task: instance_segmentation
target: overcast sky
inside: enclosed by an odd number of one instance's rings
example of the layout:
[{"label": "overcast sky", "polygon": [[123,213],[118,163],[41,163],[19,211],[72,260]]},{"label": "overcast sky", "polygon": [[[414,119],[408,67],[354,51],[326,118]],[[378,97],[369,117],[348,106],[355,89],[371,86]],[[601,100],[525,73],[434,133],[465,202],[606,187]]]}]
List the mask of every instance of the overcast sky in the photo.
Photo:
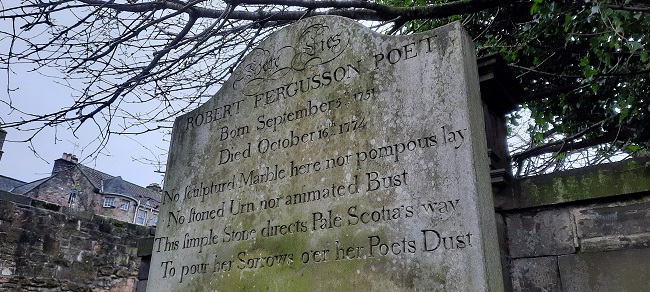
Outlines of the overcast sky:
[{"label": "overcast sky", "polygon": [[[25,133],[11,129],[5,129],[8,133],[3,148],[4,153],[0,161],[0,175],[6,176],[28,182],[47,177],[51,172],[54,160],[61,158],[64,152],[76,155],[82,164],[114,176],[120,176],[124,179],[142,186],[146,186],[151,183],[162,183],[162,174],[156,173],[157,167],[136,161],[141,158],[152,159],[166,159],[162,156],[169,146],[167,140],[159,133],[127,137],[117,136],[112,136],[107,148],[93,160],[87,157],[93,149],[92,141],[97,137],[92,125],[88,125],[81,129],[75,137],[70,131],[61,127],[57,129],[49,128],[39,134],[32,143],[40,158],[30,149],[31,143],[18,143],[9,141],[27,139]],[[16,108],[27,109],[36,112],[51,112],[60,109],[63,105],[72,101],[72,93],[70,89],[55,82],[52,78],[44,76],[42,74],[55,74],[55,71],[45,72],[27,72],[29,68],[13,67],[14,74],[10,75],[12,88],[17,89],[9,94],[6,89],[7,81],[5,74],[0,79],[0,117],[6,120],[14,120],[20,115],[16,112],[11,112],[5,103],[11,102]]]}]

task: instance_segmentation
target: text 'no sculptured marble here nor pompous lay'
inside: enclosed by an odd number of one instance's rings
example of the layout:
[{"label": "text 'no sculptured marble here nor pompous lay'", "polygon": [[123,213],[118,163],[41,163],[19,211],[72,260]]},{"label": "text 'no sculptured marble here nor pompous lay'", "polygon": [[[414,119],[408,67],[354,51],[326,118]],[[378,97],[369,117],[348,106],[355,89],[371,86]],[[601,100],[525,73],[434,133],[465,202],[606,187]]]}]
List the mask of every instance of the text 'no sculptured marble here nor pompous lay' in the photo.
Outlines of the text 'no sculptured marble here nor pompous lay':
[{"label": "text 'no sculptured marble here nor pompous lay'", "polygon": [[216,95],[200,107],[176,120],[174,124],[159,222],[157,228],[148,284],[150,291],[498,291],[502,288],[477,71],[473,45],[458,22],[424,33],[405,36],[387,36],[375,33],[355,22],[341,17],[311,17],[276,32],[251,51]]}]

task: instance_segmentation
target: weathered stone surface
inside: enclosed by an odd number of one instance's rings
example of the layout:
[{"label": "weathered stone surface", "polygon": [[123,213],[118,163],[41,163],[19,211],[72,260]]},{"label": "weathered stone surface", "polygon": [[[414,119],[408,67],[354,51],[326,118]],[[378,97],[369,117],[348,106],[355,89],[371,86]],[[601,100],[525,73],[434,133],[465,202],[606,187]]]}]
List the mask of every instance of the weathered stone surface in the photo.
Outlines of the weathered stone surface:
[{"label": "weathered stone surface", "polygon": [[509,259],[508,246],[507,232],[504,215],[497,213],[495,215],[499,248],[501,259],[501,264],[502,272],[504,287],[504,291],[512,291],[512,283],[510,275],[509,267],[510,257]]},{"label": "weathered stone surface", "polygon": [[137,282],[136,290],[134,291],[139,292],[145,292],[147,291],[147,287],[148,281],[146,280],[141,280]]},{"label": "weathered stone surface", "polygon": [[577,231],[582,251],[599,251],[646,247],[650,247],[650,201],[650,197],[646,197],[646,200],[638,201],[617,202],[604,205],[589,206],[578,209],[574,212],[577,226]]},{"label": "weathered stone surface", "polygon": [[[0,201],[0,212],[7,215],[0,217],[0,291],[132,291],[136,285],[139,260],[136,256],[136,243],[138,238],[149,235],[150,230],[137,228],[110,228],[110,234],[100,230],[95,222],[88,222],[83,218],[78,218],[73,214],[65,214],[35,207]],[[69,210],[62,207],[62,211]]]},{"label": "weathered stone surface", "polygon": [[530,211],[510,214],[506,215],[506,222],[509,244],[510,256],[514,258],[568,254],[576,252],[575,241],[574,222],[570,212],[566,209],[550,209],[552,210]]},{"label": "weathered stone surface", "polygon": [[650,279],[648,271],[650,271],[650,249],[630,249],[630,250],[570,255],[559,257],[559,268],[561,276],[561,282],[564,291],[581,292],[604,291],[614,291],[618,292],[635,291],[647,291],[650,286]]},{"label": "weathered stone surface", "polygon": [[513,289],[515,291],[546,291],[550,292],[561,291],[561,286],[557,261],[557,257],[553,256],[548,257],[527,258],[515,259],[512,262],[511,273]]},{"label": "weathered stone surface", "polygon": [[147,256],[151,256],[154,244],[154,237],[146,237],[139,240],[138,239],[137,246],[137,256],[142,257]]},{"label": "weathered stone surface", "polygon": [[31,203],[31,198],[25,196],[13,194],[5,191],[0,190],[0,201],[5,201],[12,202],[24,205],[30,205]]},{"label": "weathered stone surface", "polygon": [[645,166],[650,160],[647,156],[636,159],[601,165],[564,171],[522,179],[516,182],[510,191],[510,195],[500,199],[499,208],[504,210],[535,207],[571,202],[593,199],[619,196],[650,191],[650,168]]},{"label": "weathered stone surface", "polygon": [[228,291],[396,291],[415,290],[458,291],[498,291],[503,290],[497,241],[475,57],[471,40],[457,23],[421,34],[397,37],[375,34],[346,18],[311,17],[274,34],[247,55],[216,96],[197,109],[175,120],[165,182],[165,192],[154,245],[149,283],[151,291],[207,291],[213,289]]}]

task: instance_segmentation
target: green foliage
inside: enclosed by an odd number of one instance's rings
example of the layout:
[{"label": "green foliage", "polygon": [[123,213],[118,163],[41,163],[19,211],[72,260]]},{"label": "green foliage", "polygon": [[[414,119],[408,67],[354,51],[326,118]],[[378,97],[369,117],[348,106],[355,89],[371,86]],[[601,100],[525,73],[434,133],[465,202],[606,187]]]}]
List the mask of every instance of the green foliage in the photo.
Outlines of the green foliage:
[{"label": "green foliage", "polygon": [[126,223],[119,221],[113,221],[112,225],[115,227],[122,228],[126,227]]},{"label": "green foliage", "polygon": [[[559,1],[536,0],[516,5],[502,7],[474,14],[438,19],[411,21],[402,27],[399,33],[408,33],[430,29],[459,19],[473,38],[479,57],[491,54],[498,53],[506,60],[528,94],[531,101],[525,105],[531,112],[530,137],[533,145],[539,145],[578,134],[575,141],[594,141],[595,145],[609,142],[612,147],[628,153],[646,149],[650,146],[650,45],[648,41],[650,30],[650,5],[645,1]],[[405,6],[422,6],[450,1],[431,1],[387,0],[386,4]]]}]

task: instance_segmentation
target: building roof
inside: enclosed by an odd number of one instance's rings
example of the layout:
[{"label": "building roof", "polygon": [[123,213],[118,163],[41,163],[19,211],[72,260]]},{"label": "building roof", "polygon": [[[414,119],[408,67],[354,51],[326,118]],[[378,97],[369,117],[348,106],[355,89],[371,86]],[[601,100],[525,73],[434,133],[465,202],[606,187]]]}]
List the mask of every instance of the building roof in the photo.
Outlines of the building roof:
[{"label": "building roof", "polygon": [[14,188],[21,185],[25,184],[27,182],[22,181],[12,178],[1,175],[0,176],[0,191],[5,191],[9,192],[10,191]]},{"label": "building roof", "polygon": [[23,195],[33,189],[50,179],[50,177],[48,177],[27,183],[17,186],[10,190],[11,193]]},{"label": "building roof", "polygon": [[120,176],[104,179],[101,181],[101,185],[100,192],[107,194],[128,194],[144,203],[148,199],[160,203],[161,197],[160,193],[134,184],[124,180]]},{"label": "building roof", "polygon": [[131,197],[144,203],[154,201],[153,207],[157,207],[161,199],[161,194],[153,190],[143,187],[124,180],[119,176],[113,176],[89,167],[64,159],[57,159],[51,176],[29,183],[22,182],[22,184],[14,187],[11,192],[17,194],[24,194],[42,184],[54,176],[61,171],[71,170],[73,168],[77,168],[86,178],[98,192],[105,194],[117,194]]},{"label": "building roof", "polygon": [[140,201],[145,201],[149,199],[159,203],[161,200],[161,194],[157,192],[124,180],[119,176],[112,176],[92,168],[79,164],[74,164],[88,179],[93,185],[96,188],[102,193],[109,194],[117,194],[126,195]]}]

